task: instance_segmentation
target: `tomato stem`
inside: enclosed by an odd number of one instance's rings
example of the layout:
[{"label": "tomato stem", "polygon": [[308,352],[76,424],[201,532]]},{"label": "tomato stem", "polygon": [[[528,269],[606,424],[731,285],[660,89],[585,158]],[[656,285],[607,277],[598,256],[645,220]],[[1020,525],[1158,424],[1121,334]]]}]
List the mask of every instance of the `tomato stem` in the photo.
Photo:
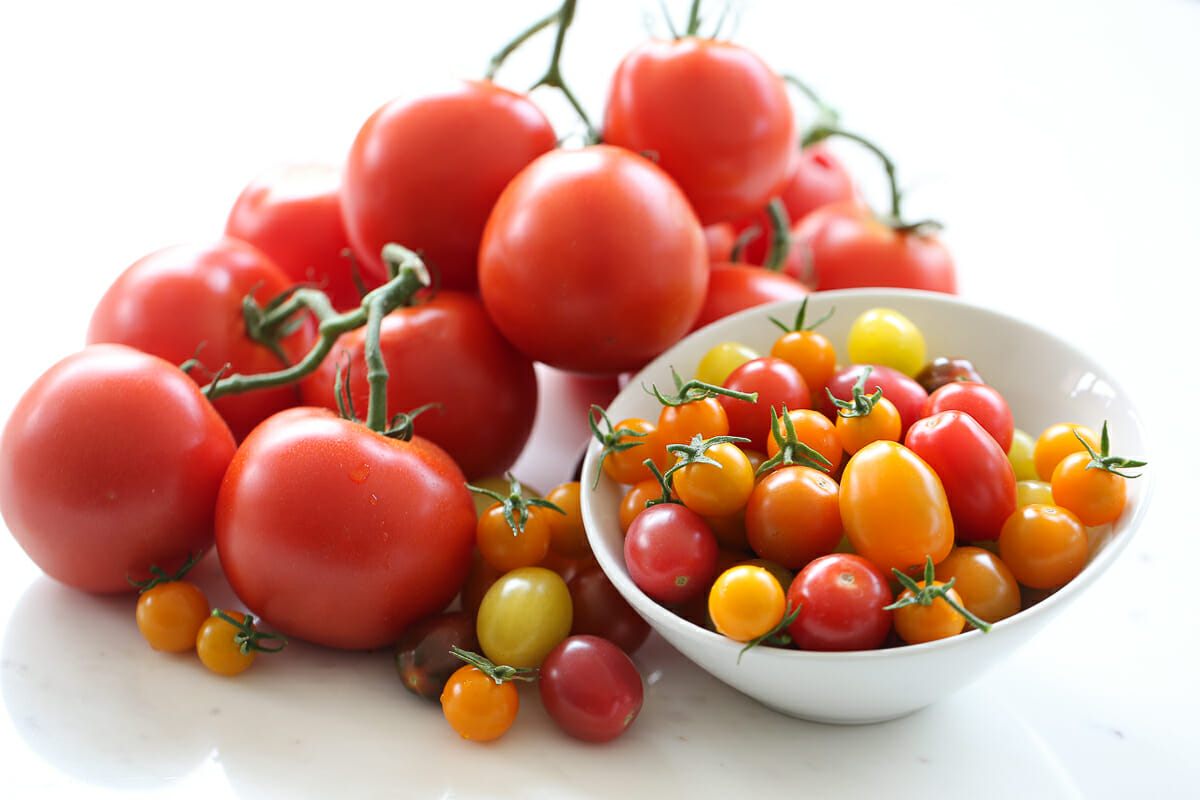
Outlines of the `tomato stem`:
[{"label": "tomato stem", "polygon": [[[761,463],[755,473],[757,477],[777,467],[795,465],[806,466],[827,473],[831,472],[833,465],[826,457],[805,443],[800,441],[796,435],[795,426],[788,412],[785,404],[781,416],[772,405],[771,409],[771,434],[778,447],[776,454],[771,458]],[[782,419],[784,431],[780,433],[780,423]]]},{"label": "tomato stem", "polygon": [[498,684],[508,681],[517,680],[531,682],[538,680],[538,673],[537,669],[520,668],[504,665],[497,665],[482,655],[460,648],[456,645],[451,645],[450,653],[479,670]]},{"label": "tomato stem", "polygon": [[[244,619],[240,620],[219,609],[213,609],[211,616],[224,620],[238,630],[234,637],[234,642],[238,645],[242,655],[249,655],[251,651],[272,653],[280,651],[287,645],[288,641],[286,637],[280,634],[257,630],[254,626],[255,618],[249,613],[244,614]],[[264,640],[275,640],[279,642],[277,646],[268,647],[260,643]]]},{"label": "tomato stem", "polygon": [[149,570],[153,577],[143,581],[137,581],[127,574],[127,581],[133,586],[138,589],[140,593],[144,593],[157,586],[166,583],[181,581],[186,575],[198,562],[203,554],[203,551],[198,551],[194,554],[191,554],[185,563],[174,573],[170,574],[157,565],[150,565]]},{"label": "tomato stem", "polygon": [[809,140],[812,135],[812,129],[837,128],[840,116],[836,109],[824,102],[810,86],[792,74],[783,74],[783,78],[786,83],[796,89],[808,99],[816,109],[816,120],[808,131],[803,134],[801,141],[802,147],[815,142]]},{"label": "tomato stem", "polygon": [[796,620],[801,609],[799,604],[793,610],[790,601],[785,604],[784,616],[773,628],[765,633],[746,642],[739,652],[737,659],[739,665],[743,655],[749,650],[761,644],[767,644],[779,646],[785,646],[792,642],[791,636],[783,632]]},{"label": "tomato stem", "polygon": [[931,605],[935,599],[941,598],[972,625],[985,633],[991,631],[991,624],[981,619],[952,597],[949,592],[955,582],[955,577],[944,583],[936,582],[934,566],[931,557],[927,555],[922,584],[917,583],[913,578],[897,568],[893,567],[892,571],[902,586],[910,592],[909,597],[904,597],[884,607],[884,610],[893,610],[915,604],[926,606]]},{"label": "tomato stem", "polygon": [[[645,431],[635,431],[629,428],[615,428],[602,407],[594,404],[589,408],[588,423],[593,435],[600,443],[602,447],[602,451],[597,463],[596,473],[592,486],[593,490],[599,483],[605,458],[611,454],[623,451],[639,445],[639,439],[647,435]],[[596,420],[598,413],[608,431],[602,431]]]},{"label": "tomato stem", "polygon": [[793,324],[790,326],[773,317],[768,317],[769,321],[776,325],[785,333],[800,331],[808,331],[813,330],[829,319],[834,313],[837,308],[833,307],[817,321],[805,326],[806,318],[808,297],[805,297],[802,301]]},{"label": "tomato stem", "polygon": [[882,387],[878,386],[873,394],[869,395],[865,394],[865,381],[874,368],[867,365],[853,386],[851,400],[842,400],[834,396],[830,389],[826,386],[826,393],[831,402],[837,409],[837,416],[847,418],[868,416],[883,397]]},{"label": "tomato stem", "polygon": [[677,371],[672,366],[672,374],[676,387],[676,395],[664,395],[655,384],[648,388],[643,386],[644,390],[653,395],[665,406],[678,406],[693,401],[721,395],[750,402],[757,402],[758,392],[748,393],[712,384],[706,383],[696,379],[684,382]]},{"label": "tomato stem", "polygon": [[529,517],[529,507],[545,508],[565,515],[565,511],[556,504],[543,498],[525,498],[521,483],[509,472],[506,476],[510,483],[509,494],[505,496],[485,487],[480,487],[467,483],[466,488],[470,491],[490,497],[502,505],[503,516],[515,537],[521,534]]},{"label": "tomato stem", "polygon": [[1148,462],[1110,455],[1110,442],[1107,427],[1107,419],[1102,425],[1100,448],[1099,453],[1081,436],[1077,430],[1072,430],[1073,434],[1084,447],[1091,458],[1085,469],[1101,469],[1127,479],[1139,478],[1142,473],[1130,474],[1120,471],[1124,469],[1135,468],[1146,466]]},{"label": "tomato stem", "polygon": [[677,456],[677,461],[665,472],[664,479],[669,481],[674,473],[689,465],[696,464],[708,464],[721,469],[722,465],[707,454],[707,450],[719,443],[742,443],[749,442],[749,438],[729,435],[719,435],[705,440],[700,434],[696,434],[688,444],[678,443],[671,444],[666,446],[667,452]]},{"label": "tomato stem", "polygon": [[490,60],[484,76],[486,80],[492,81],[506,59],[529,39],[560,19],[561,9],[556,9],[526,28],[494,54]]},{"label": "tomato stem", "polygon": [[764,269],[774,272],[781,272],[785,265],[792,243],[790,233],[790,223],[786,208],[780,198],[775,197],[767,204],[767,213],[771,223],[771,235],[766,258],[763,264]]}]

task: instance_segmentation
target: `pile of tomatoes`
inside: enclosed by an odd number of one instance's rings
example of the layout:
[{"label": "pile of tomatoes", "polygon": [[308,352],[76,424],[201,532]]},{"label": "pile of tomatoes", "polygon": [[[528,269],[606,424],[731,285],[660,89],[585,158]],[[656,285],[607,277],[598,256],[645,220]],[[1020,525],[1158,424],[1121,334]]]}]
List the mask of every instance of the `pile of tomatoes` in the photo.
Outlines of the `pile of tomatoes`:
[{"label": "pile of tomatoes", "polygon": [[861,650],[942,639],[972,628],[984,630],[1078,575],[1089,557],[1089,531],[1117,520],[1125,505],[1128,471],[1145,463],[1110,454],[1108,430],[1065,421],[1032,436],[1016,427],[1005,397],[963,358],[926,358],[924,338],[912,321],[893,309],[871,309],[853,320],[846,343],[849,365],[838,366],[835,346],[813,325],[805,326],[805,302],[794,324],[777,323],[783,330],[766,356],[729,341],[705,353],[692,380],[677,377],[674,394],[652,387],[662,409],[655,419],[630,418],[595,428],[605,448],[600,469],[626,488],[620,511],[626,565],[635,584],[656,601],[739,642],[783,644],[809,650]]}]

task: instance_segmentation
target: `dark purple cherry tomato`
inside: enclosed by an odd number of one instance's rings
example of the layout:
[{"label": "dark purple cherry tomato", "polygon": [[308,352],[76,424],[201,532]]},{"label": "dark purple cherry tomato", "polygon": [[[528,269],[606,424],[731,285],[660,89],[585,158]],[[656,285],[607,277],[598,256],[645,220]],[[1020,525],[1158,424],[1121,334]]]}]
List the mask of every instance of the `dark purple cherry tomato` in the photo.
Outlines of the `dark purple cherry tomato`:
[{"label": "dark purple cherry tomato", "polygon": [[676,503],[663,503],[646,508],[632,522],[626,534],[624,552],[626,565],[635,584],[654,600],[666,604],[686,603],[704,593],[715,576],[719,548],[717,540],[708,524],[700,514]]},{"label": "dark purple cherry tomato", "polygon": [[605,742],[616,738],[625,731],[638,715],[642,706],[644,693],[641,675],[625,651],[607,640],[593,636],[570,636],[554,648],[542,662],[538,681],[540,696],[547,713],[564,731],[577,738],[591,742]]},{"label": "dark purple cherry tomato", "polygon": [[798,573],[788,589],[787,598],[790,609],[800,608],[796,618],[788,627],[788,632],[798,647],[805,650],[836,651],[868,650],[878,648],[885,640],[892,626],[892,612],[885,608],[893,599],[888,580],[882,570],[864,558],[855,554],[835,553],[814,559]]},{"label": "dark purple cherry tomato", "polygon": [[451,652],[452,645],[471,652],[479,651],[474,615],[461,611],[442,613],[419,622],[408,629],[395,644],[394,653],[397,671],[405,688],[421,697],[438,701],[449,677],[465,663]]},{"label": "dark purple cherry tomato", "polygon": [[984,382],[972,362],[964,358],[937,357],[922,368],[915,378],[927,392],[931,393],[941,386],[954,381],[965,381]]}]

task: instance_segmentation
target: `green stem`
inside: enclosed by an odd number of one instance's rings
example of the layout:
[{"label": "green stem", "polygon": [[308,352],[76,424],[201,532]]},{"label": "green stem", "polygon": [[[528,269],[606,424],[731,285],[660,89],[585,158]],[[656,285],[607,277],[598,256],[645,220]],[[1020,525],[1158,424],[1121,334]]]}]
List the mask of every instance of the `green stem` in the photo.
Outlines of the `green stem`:
[{"label": "green stem", "polygon": [[486,80],[494,80],[496,74],[506,59],[529,39],[558,20],[561,15],[561,10],[555,10],[537,21],[520,33],[492,56],[485,74]]},{"label": "green stem", "polygon": [[771,199],[767,207],[767,213],[771,223],[771,235],[768,249],[763,268],[775,272],[781,272],[785,266],[791,246],[790,225],[786,208],[780,198],[776,197]]},{"label": "green stem", "polygon": [[540,87],[544,86],[556,89],[562,93],[586,127],[588,143],[599,142],[599,135],[582,105],[563,80],[560,64],[566,32],[573,22],[576,0],[564,0],[555,15],[558,25],[550,63],[544,75],[529,88],[531,92]]},{"label": "green stem", "polygon": [[686,29],[686,35],[690,37],[698,35],[701,19],[700,18],[700,7],[702,0],[692,0],[689,12],[688,22]]},{"label": "green stem", "polygon": [[890,217],[898,223],[901,218],[901,194],[896,177],[896,171],[894,163],[880,148],[871,141],[860,135],[831,125],[816,125],[808,132],[802,145],[806,146],[833,136],[839,136],[855,142],[866,148],[878,157],[882,163],[888,178],[891,202]]}]

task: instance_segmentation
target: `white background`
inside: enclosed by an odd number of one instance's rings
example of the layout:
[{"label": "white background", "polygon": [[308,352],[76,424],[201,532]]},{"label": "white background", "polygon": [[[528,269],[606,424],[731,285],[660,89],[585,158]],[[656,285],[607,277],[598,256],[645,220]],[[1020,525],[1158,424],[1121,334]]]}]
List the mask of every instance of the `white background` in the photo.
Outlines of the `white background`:
[{"label": "white background", "polygon": [[[43,579],[9,536],[0,537],[0,759],[12,797],[51,789],[74,797],[119,795],[370,796],[743,796],[763,790],[827,796],[835,791],[1051,797],[1162,796],[1200,783],[1195,601],[1197,541],[1196,330],[1200,161],[1200,4],[1191,0],[1021,0],[1005,3],[753,0],[739,4],[734,38],[815,87],[852,129],[874,138],[897,162],[912,217],[938,217],[959,264],[962,295],[1024,316],[1097,354],[1134,394],[1149,429],[1159,485],[1145,525],[1112,572],[1024,650],[970,688],[902,721],[860,728],[832,728],[781,718],[728,691],[653,640],[638,656],[649,682],[647,710],[630,733],[608,748],[585,748],[558,735],[532,701],[513,732],[492,748],[458,743],[435,709],[404,697],[384,657],[325,653],[301,646],[295,658],[226,682],[150,652],[137,637],[129,601],[86,598]],[[492,52],[554,2],[215,2],[7,2],[0,11],[0,332],[5,337],[0,418],[43,369],[81,346],[91,307],[122,268],[152,249],[218,235],[237,192],[259,171],[278,162],[314,158],[337,162],[365,117],[384,102],[451,77],[480,77]],[[564,61],[565,76],[598,121],[608,72],[660,17],[655,2],[581,0]],[[541,37],[499,74],[501,83],[520,88],[536,77],[550,44]],[[870,198],[882,201],[885,186],[872,161],[845,150]],[[522,460],[541,489],[554,480],[562,460],[532,455]],[[555,96],[538,92],[563,133],[572,121]],[[687,3],[667,0],[679,20]]]}]

